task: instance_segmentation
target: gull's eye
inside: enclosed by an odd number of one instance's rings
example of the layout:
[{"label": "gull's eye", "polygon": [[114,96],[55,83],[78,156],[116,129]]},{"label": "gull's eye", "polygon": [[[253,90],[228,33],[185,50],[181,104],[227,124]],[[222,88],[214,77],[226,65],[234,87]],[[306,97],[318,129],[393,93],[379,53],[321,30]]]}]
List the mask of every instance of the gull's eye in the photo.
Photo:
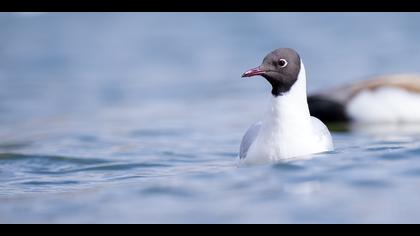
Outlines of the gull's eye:
[{"label": "gull's eye", "polygon": [[280,67],[283,68],[287,66],[288,62],[284,59],[280,59],[278,62]]}]

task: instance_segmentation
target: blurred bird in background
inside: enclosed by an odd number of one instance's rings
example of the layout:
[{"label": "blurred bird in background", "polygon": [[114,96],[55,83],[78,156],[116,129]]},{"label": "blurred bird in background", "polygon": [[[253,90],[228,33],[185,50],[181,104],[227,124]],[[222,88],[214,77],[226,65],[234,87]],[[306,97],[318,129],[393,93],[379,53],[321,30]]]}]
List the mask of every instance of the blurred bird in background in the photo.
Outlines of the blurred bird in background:
[{"label": "blurred bird in background", "polygon": [[376,124],[380,123],[397,124],[420,123],[420,75],[410,74],[398,74],[394,75],[383,75],[371,77],[365,80],[352,83],[340,87],[330,88],[310,94],[308,97],[308,102],[311,115],[316,117],[326,123],[345,123]]}]

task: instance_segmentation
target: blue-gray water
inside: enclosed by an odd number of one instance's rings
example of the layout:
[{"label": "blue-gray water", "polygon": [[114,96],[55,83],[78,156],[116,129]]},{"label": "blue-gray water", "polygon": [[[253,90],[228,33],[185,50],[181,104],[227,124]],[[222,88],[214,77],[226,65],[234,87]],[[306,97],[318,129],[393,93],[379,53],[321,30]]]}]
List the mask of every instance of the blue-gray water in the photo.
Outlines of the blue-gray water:
[{"label": "blue-gray water", "polygon": [[237,168],[234,162],[241,138],[248,126],[260,118],[269,100],[269,85],[262,79],[242,80],[240,76],[243,71],[259,64],[265,54],[278,47],[292,47],[299,51],[306,65],[309,92],[382,73],[420,72],[420,14],[338,13],[251,13],[178,13],[70,14],[2,14],[0,18],[0,223],[320,223],[420,223],[420,129],[416,127],[359,127],[350,132],[333,132],[336,149],[333,153],[314,155],[312,159],[267,165]]}]

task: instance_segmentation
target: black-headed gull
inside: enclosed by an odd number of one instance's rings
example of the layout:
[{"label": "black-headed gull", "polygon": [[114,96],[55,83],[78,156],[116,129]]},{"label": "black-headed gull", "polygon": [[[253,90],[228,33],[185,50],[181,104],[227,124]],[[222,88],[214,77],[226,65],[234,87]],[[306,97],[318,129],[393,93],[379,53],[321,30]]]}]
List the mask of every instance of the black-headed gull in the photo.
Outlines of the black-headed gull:
[{"label": "black-headed gull", "polygon": [[298,53],[292,49],[286,48],[281,48],[275,50],[267,55],[260,66],[245,72],[241,77],[250,77],[259,75],[265,78],[272,86],[271,95],[271,103],[265,116],[262,120],[251,126],[245,134],[241,143],[239,157],[241,162],[250,163],[263,163],[304,156],[311,154],[329,151],[334,149],[331,135],[327,127],[318,119],[310,115],[307,99],[306,80],[306,75],[304,65]]}]

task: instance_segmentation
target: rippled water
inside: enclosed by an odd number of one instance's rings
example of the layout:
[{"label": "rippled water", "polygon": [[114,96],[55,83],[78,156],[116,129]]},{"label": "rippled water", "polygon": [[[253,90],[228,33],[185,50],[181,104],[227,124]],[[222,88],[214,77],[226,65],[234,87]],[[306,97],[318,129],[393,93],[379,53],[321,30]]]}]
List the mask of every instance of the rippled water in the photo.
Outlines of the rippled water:
[{"label": "rippled water", "polygon": [[420,128],[416,126],[356,126],[347,131],[333,131],[336,150],[330,153],[314,155],[308,159],[275,164],[238,168],[234,162],[243,133],[249,125],[260,118],[269,99],[269,86],[261,80],[241,80],[240,75],[246,69],[258,65],[265,54],[277,47],[294,47],[302,54],[308,74],[309,91],[343,83],[379,73],[420,72],[419,23],[420,14],[338,14],[314,13],[298,14],[160,13],[114,14],[0,14],[0,223],[7,223],[261,223],[381,223],[420,222],[419,190],[420,184]]}]

